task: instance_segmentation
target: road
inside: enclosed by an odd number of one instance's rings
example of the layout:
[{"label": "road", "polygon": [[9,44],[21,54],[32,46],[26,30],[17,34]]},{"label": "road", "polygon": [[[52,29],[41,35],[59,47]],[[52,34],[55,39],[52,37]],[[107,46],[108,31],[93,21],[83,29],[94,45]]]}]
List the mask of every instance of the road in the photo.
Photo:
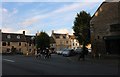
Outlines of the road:
[{"label": "road", "polygon": [[61,55],[59,55],[53,54],[51,58],[49,59],[39,58],[41,59],[36,59],[35,57],[31,56],[15,55],[6,55],[2,56],[2,75],[117,75],[118,73],[118,62],[117,60],[111,61],[102,61],[94,62],[93,60],[89,60],[89,59],[85,61],[76,61],[74,60],[70,57],[64,57]]}]

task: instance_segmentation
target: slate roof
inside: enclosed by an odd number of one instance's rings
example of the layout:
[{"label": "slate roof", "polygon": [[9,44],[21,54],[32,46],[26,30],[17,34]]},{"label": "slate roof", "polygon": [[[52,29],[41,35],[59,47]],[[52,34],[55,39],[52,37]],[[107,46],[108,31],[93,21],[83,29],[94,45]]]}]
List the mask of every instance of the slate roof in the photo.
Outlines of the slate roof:
[{"label": "slate roof", "polygon": [[11,42],[29,42],[33,39],[30,38],[34,36],[31,36],[22,34],[12,33],[2,33],[2,41]]},{"label": "slate roof", "polygon": [[75,39],[75,36],[73,35],[69,35],[69,38],[74,39]]},{"label": "slate roof", "polygon": [[35,43],[35,36],[25,35],[26,42],[29,43],[27,42],[31,43]]},{"label": "slate roof", "polygon": [[63,38],[67,38],[66,37],[67,34],[64,34],[54,33],[52,34],[56,37],[54,38],[60,38],[60,36],[63,36]]},{"label": "slate roof", "polygon": [[25,38],[23,34],[19,34],[11,33],[2,33],[2,41],[6,41],[15,42],[25,42]]},{"label": "slate roof", "polygon": [[51,44],[56,43],[53,37],[50,37],[50,42]]}]

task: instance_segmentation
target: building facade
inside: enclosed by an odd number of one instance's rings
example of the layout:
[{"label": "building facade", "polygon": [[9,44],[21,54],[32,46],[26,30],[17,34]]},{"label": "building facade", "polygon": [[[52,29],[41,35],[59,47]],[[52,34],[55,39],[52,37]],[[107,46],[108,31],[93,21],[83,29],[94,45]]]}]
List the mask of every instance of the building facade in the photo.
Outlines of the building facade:
[{"label": "building facade", "polygon": [[102,54],[107,53],[118,54],[116,53],[120,52],[120,46],[119,48],[120,40],[120,2],[103,2],[97,10],[93,16],[90,22],[91,32],[91,40],[92,48],[92,52],[96,54],[100,53]]},{"label": "building facade", "polygon": [[76,39],[74,35],[69,35],[70,43],[70,48],[72,49],[76,49],[80,47],[78,40]]},{"label": "building facade", "polygon": [[2,37],[2,42],[1,40],[2,47],[1,51],[2,49],[2,53],[4,53],[11,52],[11,48],[14,47],[16,52],[19,52],[17,53],[22,52],[24,54],[32,54],[30,55],[34,54],[35,50],[35,41],[34,37],[36,36],[33,36],[25,35],[25,31],[23,31],[23,34],[9,33],[2,33],[1,31]]},{"label": "building facade", "polygon": [[[39,35],[40,33],[37,32],[35,36],[25,35],[25,31],[24,30],[22,34],[12,33],[4,33],[0,31],[1,36],[0,34],[1,40],[0,38],[1,48],[0,47],[1,53],[4,53],[11,52],[11,48],[14,47],[16,52],[19,52],[17,53],[22,52],[24,54],[31,55],[33,55],[37,52],[36,49],[37,51],[36,47],[36,43],[35,39],[36,41],[35,37]],[[80,46],[78,41],[76,40],[74,35],[62,34],[54,33],[54,32],[53,30],[50,38],[50,48],[55,51],[57,50],[61,50],[67,48],[72,49],[76,49]]]},{"label": "building facade", "polygon": [[55,46],[55,50],[61,50],[65,48],[70,48],[70,46],[69,35],[68,34],[64,34],[54,33],[54,31],[52,31],[52,33],[51,38],[52,36],[55,41],[56,45]]},{"label": "building facade", "polygon": [[56,48],[56,43],[53,37],[50,37],[50,47],[54,52]]},{"label": "building facade", "polygon": [[61,50],[66,48],[71,49],[75,49],[79,47],[79,43],[78,42],[75,38],[75,36],[71,35],[67,34],[69,33],[65,34],[54,33],[54,31],[52,31],[52,35],[51,36],[54,40],[55,41],[54,46],[55,50]]}]

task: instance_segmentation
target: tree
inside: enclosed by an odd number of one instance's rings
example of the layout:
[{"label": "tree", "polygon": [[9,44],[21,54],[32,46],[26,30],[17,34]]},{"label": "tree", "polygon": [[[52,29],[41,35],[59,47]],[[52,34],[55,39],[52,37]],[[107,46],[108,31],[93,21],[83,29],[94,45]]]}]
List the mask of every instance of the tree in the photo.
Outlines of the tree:
[{"label": "tree", "polygon": [[85,47],[89,42],[90,44],[90,21],[91,17],[90,14],[86,13],[85,11],[81,11],[79,14],[77,12],[77,17],[75,17],[75,19],[73,29],[75,33],[73,34],[77,37],[76,38],[79,42],[79,43],[83,45],[83,51]]},{"label": "tree", "polygon": [[40,48],[42,50],[46,48],[49,48],[50,46],[50,39],[48,34],[44,32],[40,32],[40,34],[36,37],[37,49]]}]

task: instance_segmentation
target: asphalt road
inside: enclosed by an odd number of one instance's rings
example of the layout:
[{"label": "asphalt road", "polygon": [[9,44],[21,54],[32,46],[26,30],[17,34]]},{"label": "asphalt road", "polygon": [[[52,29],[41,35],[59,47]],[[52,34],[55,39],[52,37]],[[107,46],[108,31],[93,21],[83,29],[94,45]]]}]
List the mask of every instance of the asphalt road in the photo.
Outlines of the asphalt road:
[{"label": "asphalt road", "polygon": [[60,55],[53,54],[51,58],[49,59],[39,58],[41,59],[36,59],[35,57],[31,56],[15,55],[7,55],[2,56],[2,75],[117,75],[118,73],[118,61],[116,60],[106,61],[108,60],[104,61],[97,61],[99,62],[95,61],[94,63],[94,61],[89,59],[85,61],[76,61],[70,57],[64,57]]}]

